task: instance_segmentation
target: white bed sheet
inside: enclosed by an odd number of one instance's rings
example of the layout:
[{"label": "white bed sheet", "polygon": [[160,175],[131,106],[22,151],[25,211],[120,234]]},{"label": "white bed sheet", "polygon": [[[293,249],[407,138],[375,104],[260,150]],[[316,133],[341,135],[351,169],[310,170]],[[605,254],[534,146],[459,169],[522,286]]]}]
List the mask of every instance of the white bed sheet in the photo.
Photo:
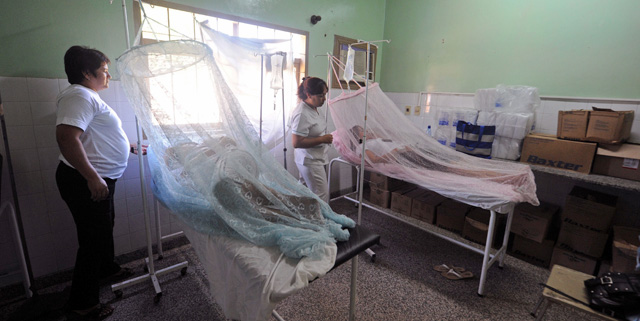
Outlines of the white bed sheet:
[{"label": "white bed sheet", "polygon": [[212,294],[217,303],[221,306],[226,317],[231,319],[246,320],[268,320],[274,308],[280,301],[307,286],[309,282],[326,274],[334,265],[337,252],[337,248],[335,244],[325,246],[322,257],[317,260],[312,260],[306,257],[301,259],[294,259],[286,257],[275,247],[261,247],[242,240],[219,236],[214,236],[197,232],[185,226],[184,232],[195,250],[206,272]]}]

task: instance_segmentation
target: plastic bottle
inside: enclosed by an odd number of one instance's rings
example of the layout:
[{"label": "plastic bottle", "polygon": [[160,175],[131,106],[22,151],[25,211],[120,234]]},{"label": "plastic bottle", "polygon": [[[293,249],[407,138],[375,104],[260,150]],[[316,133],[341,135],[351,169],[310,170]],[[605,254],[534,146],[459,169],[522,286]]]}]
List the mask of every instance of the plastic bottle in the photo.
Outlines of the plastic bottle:
[{"label": "plastic bottle", "polygon": [[432,136],[431,127],[429,124],[426,131],[426,133],[428,136]]}]

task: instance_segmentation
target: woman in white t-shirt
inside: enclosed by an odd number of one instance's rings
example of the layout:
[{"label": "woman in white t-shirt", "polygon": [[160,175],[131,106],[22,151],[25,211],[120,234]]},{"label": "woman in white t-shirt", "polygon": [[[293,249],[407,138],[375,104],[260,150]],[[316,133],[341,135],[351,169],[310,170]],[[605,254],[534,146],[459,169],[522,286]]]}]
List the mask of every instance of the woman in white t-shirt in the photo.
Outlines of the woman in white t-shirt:
[{"label": "woman in white t-shirt", "polygon": [[79,247],[77,252],[69,300],[67,306],[72,317],[102,320],[113,313],[113,306],[99,303],[99,287],[102,278],[111,281],[132,275],[131,270],[121,267],[114,262],[114,243],[113,239],[114,213],[114,196],[116,179],[121,177],[127,165],[131,145],[122,127],[122,123],[115,111],[102,100],[97,92],[109,87],[110,76],[108,69],[109,58],[100,51],[80,46],[73,46],[67,50],[64,57],[65,69],[70,85],[57,96],[56,138],[60,151],[60,161],[56,173],[56,181],[61,196],[69,208],[76,226]]},{"label": "woman in white t-shirt", "polygon": [[328,90],[326,82],[320,78],[312,77],[305,77],[298,88],[297,95],[301,101],[292,114],[291,124],[292,132],[292,143],[294,150],[295,162],[300,173],[301,178],[309,188],[325,202],[329,202],[329,194],[325,166],[328,162],[327,150],[333,139],[332,135],[326,133],[327,127],[324,115],[319,113],[318,109],[325,103]]}]

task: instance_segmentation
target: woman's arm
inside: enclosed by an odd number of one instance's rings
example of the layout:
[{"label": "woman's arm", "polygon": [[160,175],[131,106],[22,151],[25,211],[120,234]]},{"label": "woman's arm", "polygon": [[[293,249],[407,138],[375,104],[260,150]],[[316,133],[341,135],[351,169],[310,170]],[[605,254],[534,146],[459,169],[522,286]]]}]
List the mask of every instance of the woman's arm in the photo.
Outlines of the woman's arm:
[{"label": "woman's arm", "polygon": [[88,159],[85,151],[80,139],[83,130],[77,127],[68,125],[61,124],[56,127],[56,139],[60,150],[65,159],[87,180],[92,200],[97,201],[103,200],[108,196],[109,192],[107,184],[99,175]]},{"label": "woman's arm", "polygon": [[300,136],[292,133],[292,144],[294,148],[309,148],[317,146],[321,144],[331,144],[333,140],[333,136],[331,134],[327,134],[322,136],[316,137],[310,137]]}]

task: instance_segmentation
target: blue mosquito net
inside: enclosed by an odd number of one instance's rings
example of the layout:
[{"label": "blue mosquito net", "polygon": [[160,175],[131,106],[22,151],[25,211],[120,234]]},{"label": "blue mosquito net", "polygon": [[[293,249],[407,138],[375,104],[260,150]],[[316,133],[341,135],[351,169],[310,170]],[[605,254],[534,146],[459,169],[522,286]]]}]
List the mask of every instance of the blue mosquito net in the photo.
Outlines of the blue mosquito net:
[{"label": "blue mosquito net", "polygon": [[137,46],[127,51],[116,60],[123,86],[138,120],[149,142],[148,160],[152,178],[154,195],[183,221],[196,231],[245,239],[257,245],[278,247],[287,257],[298,258],[306,256],[314,257],[326,243],[349,239],[349,234],[345,227],[354,227],[354,221],[334,211],[284,169],[262,144],[257,133],[233,93],[224,80],[208,46],[196,41],[180,40]]}]

